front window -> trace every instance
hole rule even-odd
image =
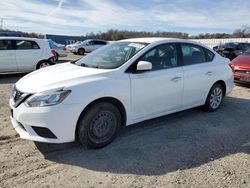
[[[17,50],[24,50],[35,49],[39,49],[39,48],[38,44],[34,41],[20,40],[16,40],[16,46]]]
[[[141,61],[147,61],[151,63],[152,63],[152,70],[160,70],[165,69],[172,68],[177,66],[177,50],[175,45],[173,44],[164,44],[154,48],[149,51],[138,60]]]
[[[147,44],[143,43],[129,42],[124,42],[126,41],[122,42],[116,42],[105,46],[100,48],[89,54],[75,63],[76,65],[95,68],[108,69],[113,69],[118,67],[122,65],[131,58],[137,53],[144,48]]]

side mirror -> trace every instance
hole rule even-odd
[[[140,71],[148,71],[152,69],[152,63],[151,63],[147,61],[139,61],[137,64],[137,70]]]

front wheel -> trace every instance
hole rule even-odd
[[[206,100],[206,102],[204,106],[204,109],[208,111],[211,111],[212,112],[217,110],[220,106],[222,102],[222,100],[224,96],[224,91],[225,93],[224,89],[221,84],[218,83],[216,84],[211,88]]]
[[[85,113],[81,115],[79,120],[78,122],[77,131],[76,133],[77,139],[82,145],[90,147],[97,148],[103,147],[112,142],[115,137],[117,134],[121,125],[121,115],[119,111],[114,105],[107,102],[101,102],[94,105],[88,110]]]

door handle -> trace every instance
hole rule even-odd
[[[207,72],[206,73],[207,76],[212,76],[213,74],[213,72],[209,71]]]
[[[173,78],[172,77],[171,81],[176,82],[180,81],[182,77],[177,77],[177,76]]]

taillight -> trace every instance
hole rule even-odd
[[[64,46],[63,51],[66,51],[66,48]]]
[[[233,63],[229,63],[229,65],[233,72],[235,72],[234,66],[235,67]]]
[[[51,50],[52,53],[55,58],[56,56],[56,51],[55,50]]]

